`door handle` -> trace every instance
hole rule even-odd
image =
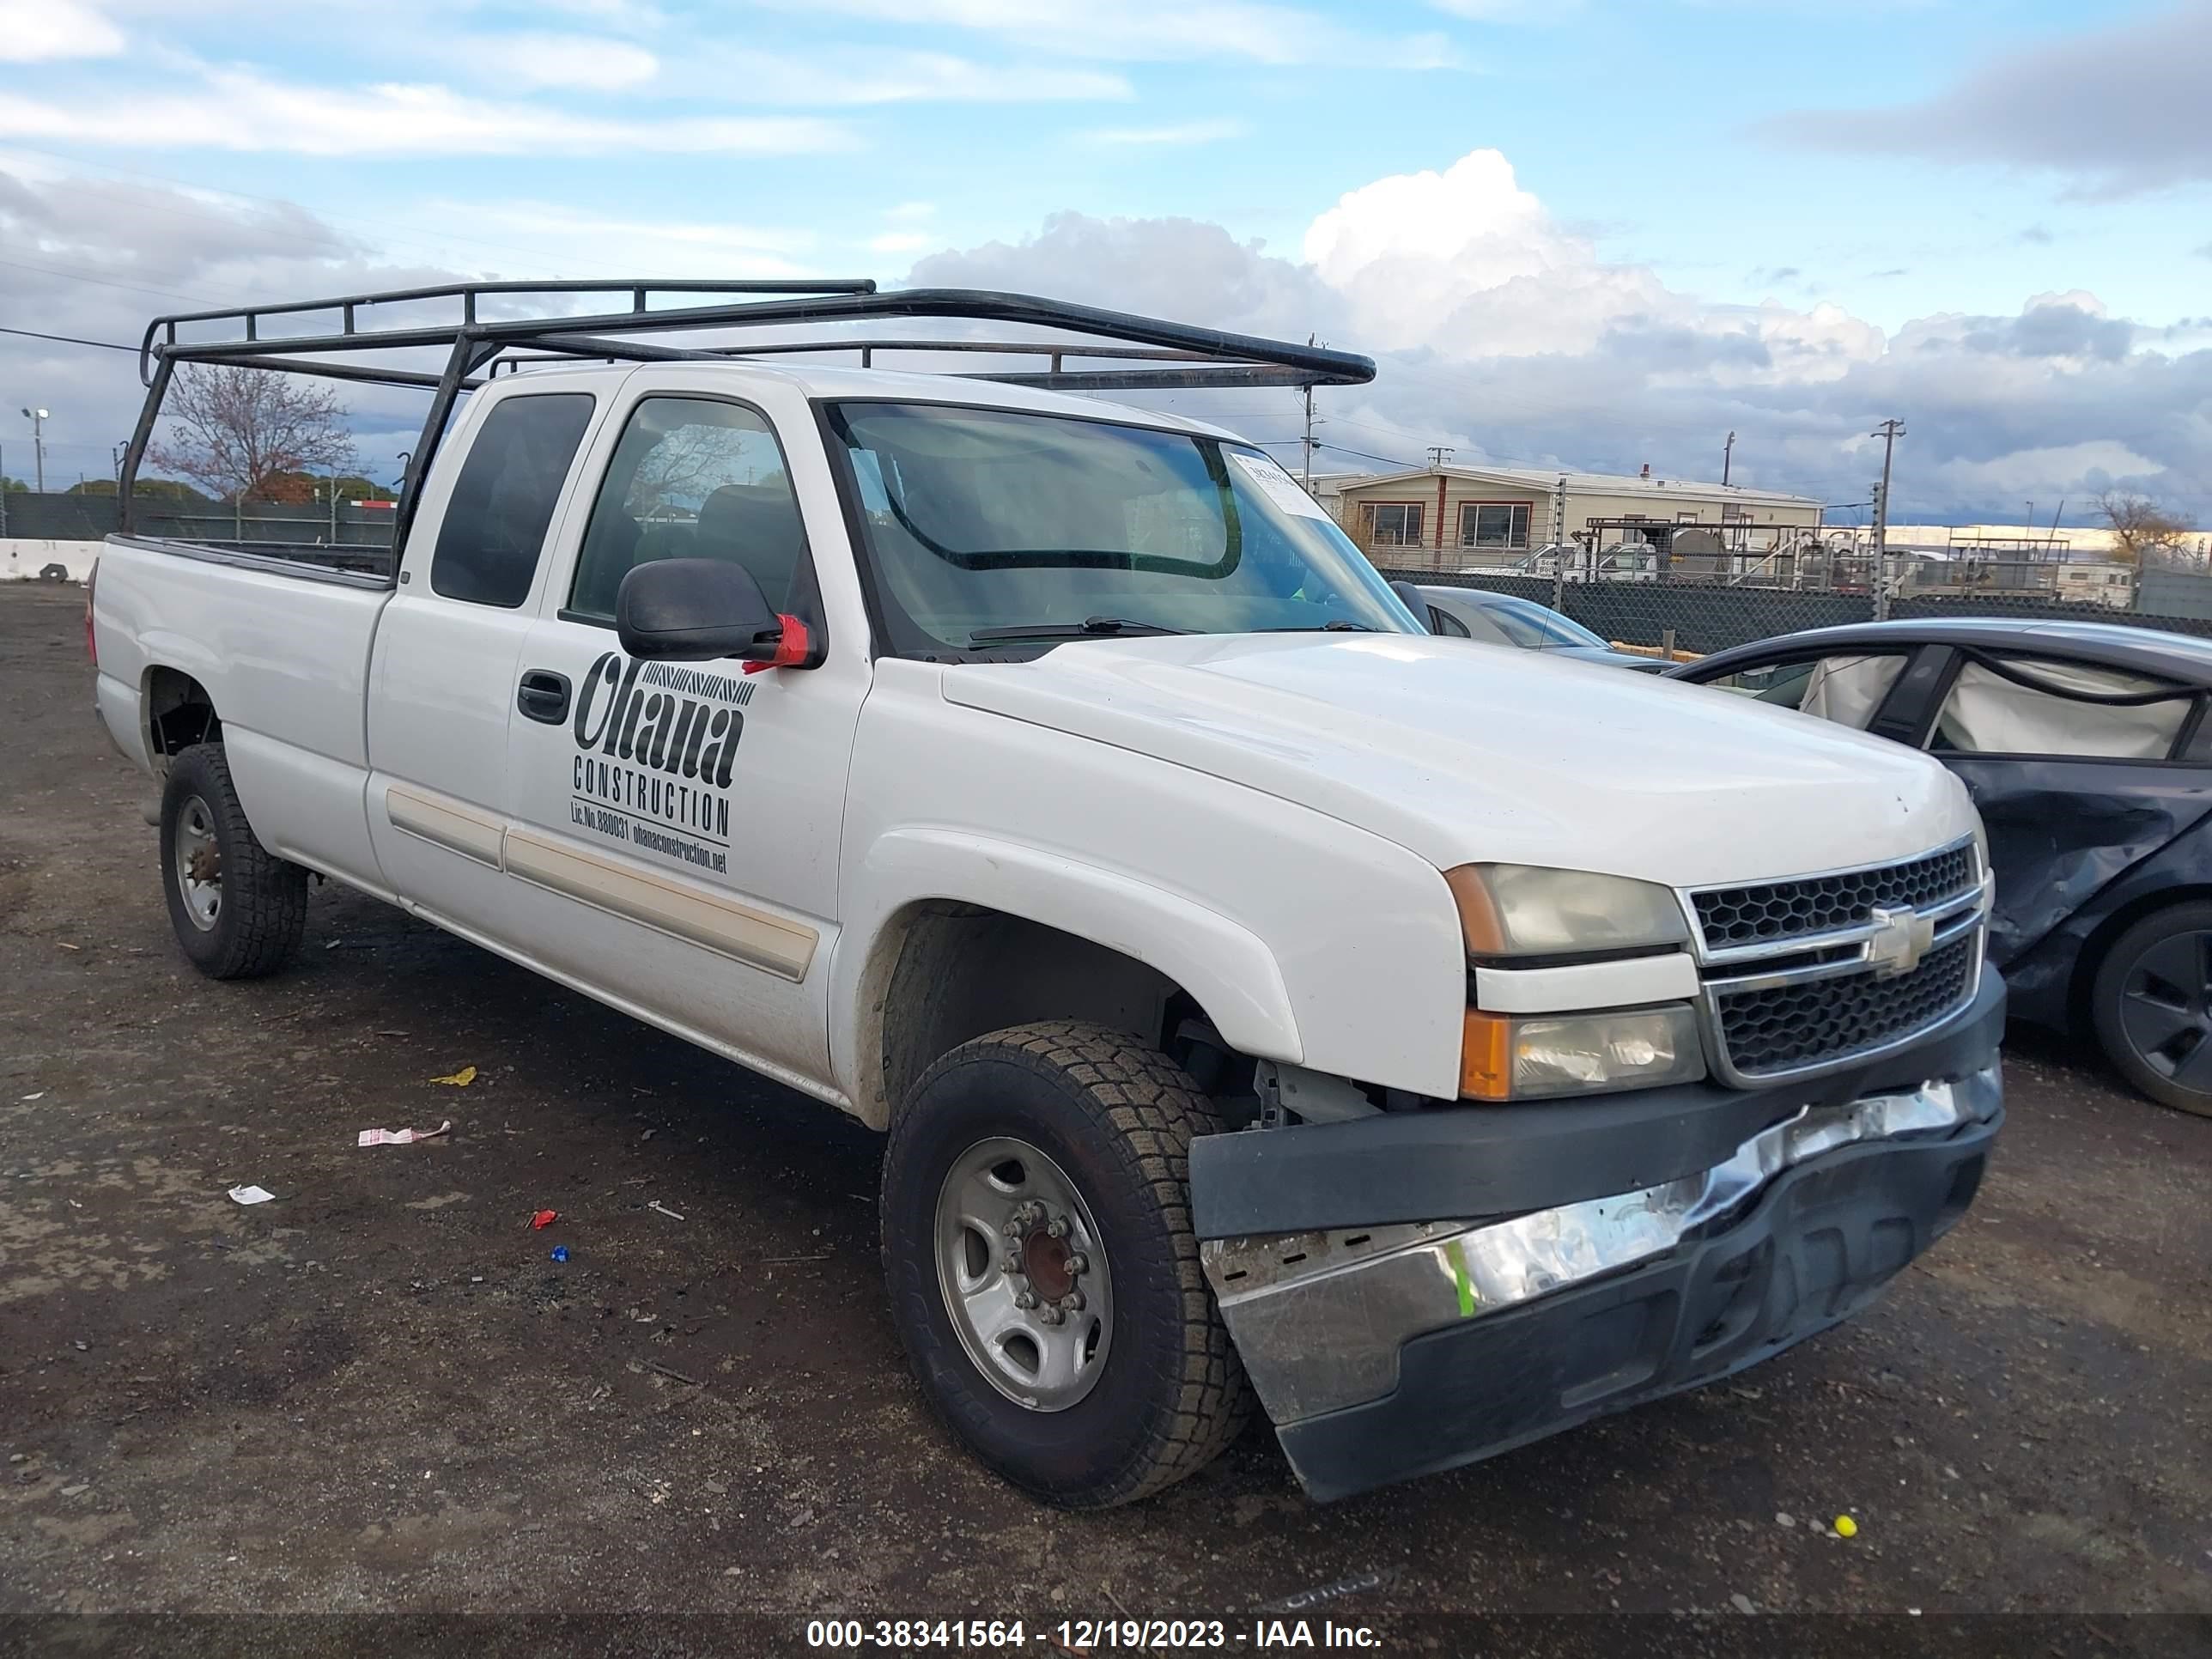
[[[566,676],[550,671],[534,669],[523,672],[518,686],[517,707],[524,715],[542,723],[556,725],[567,719],[571,686]]]

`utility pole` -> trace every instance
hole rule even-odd
[[[1732,458],[1732,450],[1736,434],[1732,430],[1728,433],[1724,447],[1723,473],[1723,487],[1727,487],[1729,482]]]
[[[1426,451],[1429,465],[1433,469],[1441,468],[1449,462],[1455,452],[1453,447],[1443,446],[1431,446]]]
[[[36,472],[36,486],[39,492],[44,494],[43,460],[43,421],[50,416],[50,411],[43,408],[23,407],[20,412],[33,422],[34,434],[34,459]]]
[[[1896,438],[1905,434],[1905,427],[1899,419],[1891,418],[1882,422],[1870,435],[1883,439],[1885,444],[1884,462],[1880,486],[1875,500],[1875,552],[1879,576],[1887,578],[1887,538],[1893,447]]]
[[[1303,441],[1304,483],[1307,492],[1311,495],[1315,442],[1313,436],[1313,386],[1310,384],[1304,388],[1304,428]]]

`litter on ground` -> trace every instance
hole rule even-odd
[[[234,1201],[245,1206],[251,1206],[272,1200],[276,1195],[258,1185],[246,1184],[231,1187],[228,1194]]]
[[[363,1129],[358,1133],[357,1146],[367,1147],[385,1145],[404,1145],[443,1135],[450,1130],[451,1121],[447,1119],[434,1129],[421,1130],[404,1128],[397,1131],[380,1128]]]
[[[477,1074],[477,1068],[471,1064],[451,1074],[434,1078],[428,1080],[434,1084],[459,1087],[466,1087],[474,1081]]]

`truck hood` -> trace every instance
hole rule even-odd
[[[1762,879],[1903,859],[1967,835],[1977,822],[1963,787],[1937,762],[1914,750],[1737,695],[1514,649],[1418,635],[1293,633],[1071,641],[1024,664],[961,664],[943,672],[947,701],[1127,750],[1239,783],[1385,836],[1443,869],[1475,860],[1587,869],[1681,886]]]

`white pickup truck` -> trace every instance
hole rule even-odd
[[[1237,1433],[1255,1393],[1308,1491],[1322,1498],[1492,1455],[1595,1416],[1728,1375],[1851,1315],[1966,1209],[2001,1121],[2002,983],[1981,963],[1990,881],[1964,789],[1927,756],[1723,694],[1427,635],[1323,512],[1261,451],[1210,425],[1000,380],[651,346],[617,321],[458,327],[427,436],[395,559],[116,536],[100,558],[88,611],[100,714],[116,744],[161,781],[159,874],[182,949],[218,978],[275,971],[302,939],[310,872],[349,884],[884,1130],[880,1231],[894,1317],[932,1402],[978,1456],[1026,1490],[1072,1507],[1127,1502],[1194,1472]],[[1127,319],[1089,328],[1147,345],[1109,385],[1182,384],[1198,331]],[[161,345],[132,474],[172,374],[275,352],[264,325],[257,344]],[[1330,354],[1211,336],[1212,355],[1297,366]],[[479,372],[517,342],[539,349],[511,375]],[[850,314],[881,315],[903,296],[860,294]]]

